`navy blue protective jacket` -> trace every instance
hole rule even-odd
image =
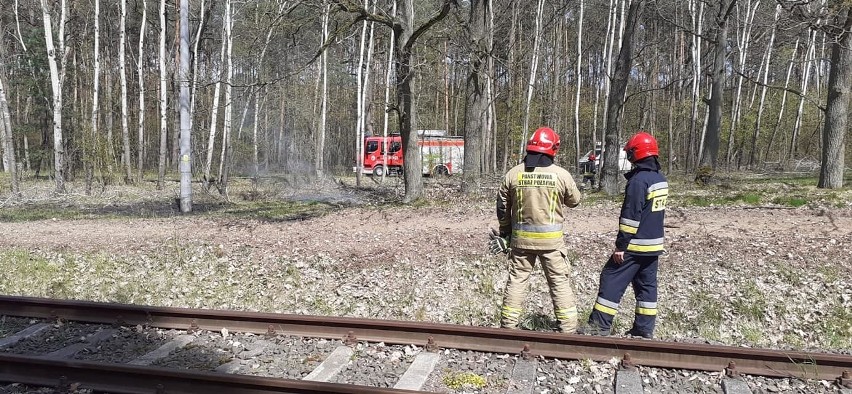
[[[655,157],[651,156],[635,163],[633,169],[624,175],[628,181],[625,190],[625,195],[619,220],[619,229],[615,243],[616,249],[638,255],[660,255],[664,250],[664,220],[666,203],[668,195],[668,184],[666,178],[660,171],[660,166]]]

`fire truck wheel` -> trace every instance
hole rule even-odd
[[[376,166],[375,168],[374,166],[373,174],[378,177],[380,177],[384,175],[384,167],[382,166]]]
[[[437,177],[444,177],[449,176],[449,171],[447,167],[442,165],[438,165],[440,166],[436,166],[433,170],[433,175]]]

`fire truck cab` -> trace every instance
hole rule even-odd
[[[419,139],[417,143],[421,157],[423,175],[450,175],[462,172],[464,156],[464,138],[457,136],[446,136],[446,130],[418,130]],[[396,133],[387,137],[377,136],[365,137],[362,173],[378,176],[400,174],[404,165],[401,138],[400,134]]]

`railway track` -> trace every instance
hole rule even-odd
[[[395,393],[458,389],[466,392],[505,393],[558,392],[573,384],[595,392],[640,393],[657,369],[704,371],[718,377],[718,387],[708,387],[708,392],[748,393],[752,391],[744,376],[820,381],[825,393],[852,390],[852,355],[782,351],[611,337],[595,337],[477,327],[394,321],[158,307],[6,296],[0,298],[0,313],[6,323],[0,343],[0,382],[59,388],[70,386],[111,393]],[[605,363],[616,377],[591,385],[570,376],[570,365],[562,359]],[[466,369],[465,363],[480,364],[500,384],[482,385],[482,371],[447,371],[447,366]],[[275,377],[262,376],[265,370],[288,371]],[[558,382],[555,386],[542,385],[547,379]],[[194,359],[177,355],[189,352]]]

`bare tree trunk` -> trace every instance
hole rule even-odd
[[[736,132],[740,119],[742,96],[742,88],[744,77],[744,70],[747,58],[753,23],[752,22],[761,0],[757,0],[752,6],[751,1],[747,2],[745,9],[746,13],[743,24],[742,35],[738,43],[738,65],[740,72],[737,81],[737,86],[735,94],[733,98],[733,108],[726,152],[726,165],[731,164],[734,147],[734,141],[736,137]]]
[[[575,90],[574,121],[575,142],[576,154],[578,158],[582,153],[580,142],[580,117],[579,113],[580,109],[580,98],[582,83],[582,39],[584,15],[584,0],[579,0],[579,13],[577,29],[577,51],[575,75],[575,81],[576,86]],[[592,148],[594,150],[595,146],[593,141]],[[593,135],[596,130],[592,130]]]
[[[119,38],[119,66],[121,93],[121,120],[123,149],[122,162],[125,167],[125,182],[130,183],[133,179],[132,174],[130,136],[128,121],[128,103],[127,99],[128,93],[126,71],[125,49],[126,43],[126,16],[127,12],[126,7],[126,0],[121,0],[121,10]]]
[[[167,122],[167,102],[168,98],[167,81],[166,56],[166,0],[161,0],[159,12],[160,31],[159,40],[159,95],[160,123],[160,141],[159,150],[158,181],[157,186],[160,191],[164,188],[166,164],[168,127]]]
[[[603,61],[605,65],[605,70],[603,78],[603,92],[604,98],[603,119],[604,127],[606,127],[606,121],[608,108],[607,104],[610,96],[612,83],[611,79],[612,75],[612,55],[614,51],[617,19],[617,10],[620,0],[610,0],[607,34],[605,38],[604,57]],[[597,107],[599,102],[600,92],[600,88],[597,94],[595,106],[595,127],[593,139],[596,147],[597,121]],[[603,140],[603,130],[601,137]]]
[[[322,87],[320,117],[319,129],[317,135],[317,149],[315,159],[315,171],[317,178],[323,177],[324,167],[325,139],[326,135],[327,113],[327,52],[326,42],[328,39],[328,29],[330,6],[324,2],[323,7],[324,9],[322,27],[322,38],[323,46],[321,62]],[[363,164],[360,164],[356,171],[357,182],[360,186],[360,170]],[[363,143],[360,139],[357,143],[359,147]],[[363,159],[359,155],[358,162]],[[358,114],[359,118],[362,115]],[[360,130],[355,131],[360,133]]]
[[[392,104],[390,100],[390,89],[393,73],[393,64],[396,35],[396,31],[392,28],[388,51],[387,66],[387,71],[385,81],[385,106],[383,128],[383,137],[386,139],[388,135],[389,111]],[[389,157],[387,157],[389,149],[387,148],[383,150],[383,163],[387,163]],[[449,105],[447,100],[446,106],[447,112],[445,123],[446,121],[446,127],[449,128]],[[393,1],[392,18],[395,18],[397,13],[397,3]],[[387,171],[383,171],[381,179],[383,183],[387,173]],[[449,92],[446,96],[448,101]]]
[[[219,103],[221,94],[222,78],[222,72],[225,67],[225,55],[228,44],[227,35],[227,27],[223,24],[223,38],[220,51],[220,56],[214,89],[212,105],[211,106],[210,125],[207,143],[206,156],[203,181],[205,189],[209,188],[209,183],[212,181],[211,176],[211,172],[218,122]]]
[[[634,0],[630,5],[625,25],[626,29],[616,63],[612,81],[612,90],[607,104],[608,108],[606,122],[605,146],[604,159],[601,178],[601,187],[609,196],[619,193],[618,186],[620,135],[618,125],[622,114],[626,91],[631,65],[633,40],[642,10],[644,0]]]
[[[812,31],[810,37],[808,46],[804,53],[805,70],[801,79],[801,94],[794,123],[788,157],[792,158],[796,157],[798,141],[804,109],[804,105],[809,86],[809,79],[811,72],[811,66],[815,60],[816,46],[816,37],[817,31]],[[815,86],[819,87],[818,82]],[[817,75],[820,73],[817,70]]]
[[[780,4],[776,6],[775,19],[770,37],[769,43],[766,54],[766,66],[762,80],[762,89],[758,105],[758,109],[755,122],[755,127],[752,137],[748,163],[752,167],[758,159],[759,150],[758,146],[762,123],[763,110],[765,106],[765,101],[767,90],[767,86],[772,54],[780,13],[782,8]]]
[[[690,171],[696,155],[694,151],[695,147],[696,122],[698,115],[698,105],[700,101],[701,69],[701,61],[702,51],[701,51],[704,10],[705,3],[701,1],[699,6],[695,0],[690,0],[690,7],[692,18],[693,30],[697,33],[692,36],[693,79],[692,84],[692,104],[689,133],[686,141],[687,145],[684,150],[683,154],[685,157],[685,171]]]
[[[364,93],[363,69],[364,67],[366,38],[368,23],[365,19],[362,25],[360,37],[359,54],[358,64],[356,72],[356,123],[355,127],[356,137],[356,185],[360,186],[362,177],[364,148],[363,144],[364,140]],[[325,105],[327,97],[327,80],[325,77],[327,69],[325,63],[327,51],[323,50],[323,91],[322,95],[323,111],[325,111]],[[323,43],[327,37],[328,19],[328,14],[326,13],[323,20]],[[369,8],[369,1],[365,6]],[[388,148],[382,148],[384,151]]]
[[[737,0],[727,0],[720,3],[718,13],[716,17],[717,30],[715,46],[715,54],[712,78],[711,95],[708,105],[709,109],[706,134],[704,135],[700,160],[699,175],[703,182],[710,181],[707,176],[711,177],[716,169],[721,131],[723,93],[726,79],[725,67],[727,55],[728,19]]]
[[[84,152],[88,152],[83,157],[83,164],[86,174],[86,195],[91,194],[91,189],[95,163],[96,159],[99,134],[99,117],[100,103],[99,99],[100,85],[100,0],[94,0],[94,37],[93,60],[92,101],[90,125],[90,129],[86,134],[88,138],[84,138]],[[108,100],[110,105],[112,104],[111,100]],[[110,137],[107,142],[111,141]]]
[[[527,91],[524,114],[524,119],[522,129],[522,138],[519,144],[520,148],[519,153],[519,159],[524,156],[526,148],[527,134],[529,130],[529,119],[531,103],[537,74],[537,70],[539,58],[539,52],[541,36],[541,23],[543,16],[544,0],[538,0],[535,22],[534,42],[533,47],[529,78],[527,86]]]
[[[277,164],[284,167],[285,171],[291,170],[287,164],[286,147],[289,145],[285,137],[287,108],[287,97],[286,90],[283,83],[280,89],[280,102],[279,125],[276,150],[277,154]]]
[[[800,39],[797,37],[788,67],[785,79],[784,90],[782,94],[778,116],[769,141],[764,154],[764,157],[769,158],[781,123],[782,121],[785,110],[787,98],[787,91],[791,77],[794,63],[799,47]],[[778,155],[779,161],[784,161],[781,157],[783,153]]]
[[[843,187],[845,162],[845,135],[847,131],[849,114],[850,86],[852,82],[852,37],[852,9],[847,7],[841,13],[840,18],[845,19],[842,28],[837,34],[831,46],[831,55],[825,123],[822,134],[823,143],[820,174],[818,184],[818,188],[838,189]]]
[[[232,4],[231,0],[225,0],[225,13],[223,21],[225,28],[225,40],[227,41],[226,60],[225,58],[226,73],[224,99],[225,100],[222,142],[222,151],[219,168],[219,191],[228,199],[228,162],[227,158],[231,149],[230,144],[232,129],[233,106],[232,97],[233,63],[233,38],[232,29],[233,25]]]
[[[13,195],[19,195],[18,170],[15,157],[15,150],[12,132],[11,118],[4,86],[5,73],[3,71],[0,66],[0,128],[2,139],[3,152],[4,154],[3,158],[10,163],[5,170],[10,174],[11,182],[11,190]]]
[[[143,66],[144,44],[147,22],[147,13],[146,0],[141,0],[142,14],[142,18],[140,26],[137,63],[137,73],[139,89],[139,107],[137,137],[137,176],[136,174],[137,183],[141,183],[143,176],[144,154],[144,138],[145,100],[145,95]]]
[[[65,0],[61,0],[61,14],[59,24],[59,51],[61,67],[57,69],[56,56],[57,52],[53,42],[53,34],[51,18],[47,0],[41,0],[41,5],[43,16],[46,50],[49,64],[53,97],[53,124],[55,191],[59,193],[65,193],[65,154],[63,141],[62,114],[63,103],[62,98],[62,84],[65,74],[65,61],[67,54],[64,39],[64,30],[67,8]]]
[[[191,151],[190,100],[189,65],[190,61],[189,38],[189,0],[180,0],[180,55],[179,70],[180,92],[180,142],[179,146],[180,152],[179,164],[180,182],[180,211],[188,214],[192,209],[192,194]]]
[[[201,0],[199,12],[199,21],[198,26],[193,43],[193,53],[192,57],[193,67],[191,87],[190,98],[190,129],[193,129],[194,125],[194,120],[196,105],[196,95],[198,80],[198,66],[199,62],[198,53],[198,49],[204,24],[206,11],[205,6],[205,0]],[[218,78],[216,83],[219,83]],[[221,60],[219,64],[221,65]],[[209,173],[204,175],[209,175]]]
[[[488,57],[490,56],[488,18],[492,4],[491,0],[473,0],[471,3],[466,35],[469,39],[469,73],[466,83],[465,134],[464,168],[461,189],[462,193],[473,193],[479,189],[482,173],[482,160],[483,137],[487,134],[488,122],[488,111],[491,98],[487,96],[486,87],[488,77],[486,70]]]
[[[253,177],[253,187],[257,188],[258,179],[260,168],[259,164],[258,141],[258,127],[260,106],[259,108],[260,101],[259,98],[263,88],[260,88],[262,80],[263,67],[263,63],[265,59],[265,55],[272,37],[273,30],[275,26],[274,24],[268,29],[264,45],[258,58],[256,66],[256,83],[259,87],[255,94],[255,107],[252,137],[253,159],[254,174]],[[279,13],[283,11],[284,4],[280,4]]]
[[[515,92],[514,85],[516,79],[511,71],[507,75],[507,85],[508,89],[507,96],[507,107],[509,115],[506,118],[506,129],[504,134],[503,153],[502,167],[501,172],[506,173],[512,149],[510,145],[512,134],[513,116],[510,115],[514,112],[514,102]],[[515,64],[515,51],[517,39],[518,21],[519,7],[518,3],[513,1],[512,4],[512,17],[510,27],[508,57],[508,69],[513,71]]]
[[[484,153],[485,160],[483,168],[487,172],[492,174],[496,172],[496,142],[497,130],[496,121],[497,113],[495,95],[495,88],[497,76],[495,70],[495,60],[493,55],[489,55],[487,60],[486,97],[488,97],[488,118],[486,128],[487,134],[487,147]],[[495,24],[493,0],[489,6],[488,23],[488,44],[489,52],[493,50],[494,46]],[[450,95],[448,91],[447,97]]]

